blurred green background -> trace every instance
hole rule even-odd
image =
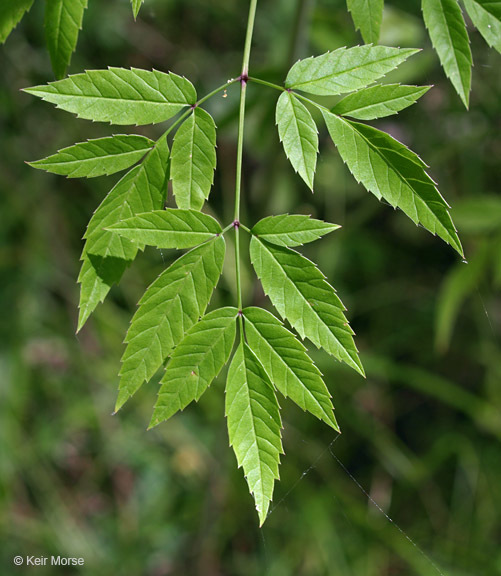
[[[424,158],[450,205],[465,248],[466,264],[446,245],[357,186],[322,129],[320,158],[314,196],[294,173],[280,147],[274,123],[275,92],[250,86],[244,169],[244,222],[251,224],[265,215],[290,211],[307,213],[343,225],[342,229],[302,251],[319,263],[347,306],[367,375],[366,381],[322,353],[311,351],[333,393],[341,436],[282,399],[285,450],[271,514],[261,531],[244,478],[228,445],[224,416],[224,376],[196,404],[153,431],[145,432],[156,396],[155,381],[144,387],[117,416],[112,416],[125,331],[143,289],[173,260],[173,254],[146,249],[79,335],[75,336],[78,296],[77,279],[83,232],[93,211],[117,179],[67,180],[31,169],[22,162],[43,157],[75,142],[123,131],[79,120],[18,91],[53,79],[43,37],[43,3],[39,1],[0,51],[0,302],[0,574],[168,575],[377,576],[404,575],[501,576],[501,298],[501,197],[499,193],[501,146],[501,57],[489,49],[469,24],[475,64],[470,112],[466,112],[443,74],[425,32],[417,1],[387,2],[381,44],[425,48],[387,80],[436,85],[415,107],[374,124],[406,143]],[[91,1],[70,72],[115,65],[171,70],[189,77],[202,95],[239,73],[248,3],[235,0],[147,0],[135,24],[128,0]],[[297,58],[360,42],[342,0],[260,0],[250,72],[279,83]],[[226,224],[232,218],[238,89],[232,86],[226,99],[218,95],[207,105],[218,125],[218,170],[210,208]],[[13,555],[83,556],[84,568],[15,568]],[[231,245],[225,275],[211,306],[235,302]],[[245,259],[245,304],[268,305]],[[144,128],[140,132],[157,137],[162,127]]]

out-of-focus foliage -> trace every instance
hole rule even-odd
[[[450,81],[467,109],[471,89],[473,60],[470,45],[470,38],[459,0],[421,0],[422,15],[431,41],[446,75]],[[487,44],[501,53],[501,2],[497,0],[461,0],[467,14]],[[346,0],[348,8],[352,15],[354,24],[366,43],[378,43],[384,9],[384,0]],[[408,2],[412,7],[416,2]]]
[[[0,327],[0,517],[2,574],[23,573],[12,565],[13,555],[83,555],[86,565],[78,574],[268,574],[341,575],[434,574],[434,568],[370,502],[338,463],[338,459],[381,506],[448,576],[501,575],[500,530],[501,348],[501,223],[498,184],[501,147],[497,122],[501,112],[500,56],[489,49],[469,23],[476,63],[469,114],[465,112],[428,48],[387,81],[436,85],[415,106],[377,125],[411,146],[434,166],[433,176],[448,199],[464,245],[466,265],[444,244],[376,201],[354,182],[323,131],[314,196],[292,171],[272,126],[275,100],[262,87],[250,86],[244,201],[248,222],[301,205],[301,212],[344,225],[342,229],[305,249],[334,282],[349,311],[367,374],[367,382],[322,353],[314,356],[334,397],[342,436],[282,400],[285,430],[281,477],[265,529],[256,529],[253,506],[230,448],[224,422],[223,377],[215,382],[199,403],[146,434],[157,384],[146,386],[119,416],[111,417],[118,384],[116,368],[124,347],[119,343],[143,290],[171,262],[171,253],[146,249],[86,328],[75,337],[78,261],[86,222],[117,177],[92,182],[68,180],[29,169],[22,163],[78,141],[109,135],[107,127],[78,121],[19,93],[19,89],[52,79],[42,34],[43,9],[36,3],[0,53],[0,160],[1,164],[0,293],[2,312]],[[202,94],[238,74],[245,22],[240,1],[148,0],[134,25],[128,1],[91,2],[70,72],[113,66],[155,68],[189,76]],[[343,1],[294,2],[261,0],[252,66],[271,81],[282,81],[294,60],[359,42]],[[231,220],[237,90],[230,88],[226,98],[218,97],[209,107],[220,131],[216,185],[211,197],[222,220]],[[417,47],[427,44],[418,1],[386,4],[380,43]],[[246,283],[245,303],[267,304],[257,285]],[[225,305],[225,292],[234,302],[233,285],[226,283],[214,305]],[[38,567],[38,575],[53,574],[55,569]],[[242,274],[252,278],[249,262]]]

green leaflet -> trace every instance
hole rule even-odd
[[[131,0],[134,18],[135,19],[137,18],[139,11],[144,0]]]
[[[323,113],[329,132],[342,158],[358,182],[360,182],[379,199],[383,198],[393,206],[399,208],[417,224],[420,224],[432,233],[436,234],[462,255],[462,247],[449,213],[447,204],[439,192],[435,184],[425,171],[426,165],[410,150],[387,134],[369,126],[347,120],[328,112]]]
[[[171,169],[172,184],[176,203],[179,208],[200,210],[208,197],[212,186],[216,164],[216,128],[213,118],[204,110],[197,107],[192,114],[181,126],[177,132],[172,146]]]
[[[1,0],[0,5],[0,43],[4,43],[12,31],[18,24],[21,20],[26,12],[31,8],[34,0]]]
[[[29,163],[32,167],[44,170],[48,172],[73,178],[85,177],[89,178],[112,174],[127,169],[142,159],[147,152],[156,144],[146,137],[135,135],[114,135],[114,136],[91,140],[73,145],[58,151],[57,153],[46,158]]]
[[[234,356],[229,369],[227,378],[225,407],[230,443],[237,457],[238,466],[243,468],[250,491],[254,498],[261,526],[265,521],[272,498],[275,479],[279,478],[279,458],[283,450],[281,440],[281,421],[277,399],[265,371],[248,346],[242,342]]]
[[[384,4],[384,0],[347,0],[347,5],[348,9],[351,13],[356,29],[360,31],[366,44],[377,43],[379,38],[383,15]]]
[[[438,55],[445,72],[467,108],[469,104],[469,94],[471,87],[471,78],[472,58],[466,26],[457,0],[422,0],[422,9],[425,24],[428,30],[433,45]]]
[[[304,410],[309,412],[336,430],[340,431],[334,416],[331,397],[318,369],[308,355],[305,348],[292,333],[288,331],[278,319],[264,309],[251,307],[244,309],[245,329],[247,343],[263,367],[272,383],[284,396],[288,397]]]
[[[288,248],[274,245],[253,236],[250,245],[250,255],[253,266],[265,292],[282,317],[287,319],[304,340],[306,336],[317,346],[345,363],[363,375],[363,370],[353,338],[353,333],[344,314],[345,308],[335,292],[315,264],[297,252]]]
[[[142,164],[129,171],[115,186],[97,209],[89,223],[85,236],[86,242],[81,258],[83,262],[78,281],[81,285],[78,328],[80,330],[97,305],[104,300],[112,285],[118,282],[126,268],[134,260],[139,246],[104,229],[123,219],[145,211],[161,208],[165,201],[168,172],[169,151],[166,139],[162,138],[148,155]]]
[[[234,344],[236,333],[236,320],[238,312],[236,308],[228,307],[213,311],[205,316],[188,331],[183,339],[173,352],[165,373],[161,381],[161,386],[150,424],[150,428],[168,419],[178,411],[183,410],[193,401],[197,401],[217,376],[229,358]]]
[[[387,74],[408,58],[419,51],[414,49],[402,49],[380,46],[365,45],[352,48],[341,48],[332,52],[328,52],[320,56],[298,61],[290,70],[285,85],[287,89],[298,89],[302,91],[321,96],[336,95],[354,91],[365,87]]]
[[[45,34],[52,65],[56,78],[60,79],[64,77],[77,43],[79,31],[81,30],[84,12],[87,7],[87,0],[46,0],[45,21]]]
[[[494,47],[497,51],[501,53],[501,0],[463,0],[467,11],[473,23],[487,42],[489,46]]]
[[[289,92],[283,92],[278,100],[276,110],[276,123],[278,127],[279,135],[287,157],[293,166],[312,191],[316,167],[318,150],[318,131],[315,123],[309,111],[295,95]]]
[[[294,215],[284,214],[280,215],[267,217],[255,224],[251,230],[251,234],[274,244],[282,246],[297,246],[314,241],[327,234],[340,228],[339,225],[327,223],[319,220],[314,219],[306,215]]]
[[[430,86],[411,86],[395,84],[388,85],[378,85],[363,89],[347,96],[337,103],[332,110],[334,113],[362,120],[372,120],[392,115],[412,105],[432,87]]]
[[[185,334],[203,315],[222,272],[225,250],[225,242],[222,235],[186,253],[165,270],[147,290],[141,299],[126,336],[127,347],[122,358],[120,389],[116,405],[116,411],[140,388],[144,381],[148,381],[163,364],[175,346],[181,342]]]
[[[140,245],[148,245],[163,249],[182,249],[191,248],[220,234],[222,230],[218,222],[210,216],[194,210],[167,209],[163,210],[148,212],[119,222],[107,228],[111,231]]]
[[[172,73],[166,74],[155,70],[127,69],[109,67],[107,70],[93,70],[70,76],[66,79],[23,90],[54,104],[59,108],[75,114],[80,118],[122,125],[142,125],[162,122],[172,117],[185,107],[196,103],[196,91],[192,84],[185,78]]]

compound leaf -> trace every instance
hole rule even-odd
[[[197,107],[192,114],[181,126],[177,132],[172,146],[171,173],[173,189],[176,203],[179,208],[200,210],[208,197],[212,186],[216,164],[216,128],[213,118],[204,110]]]
[[[425,24],[428,30],[433,45],[438,55],[443,69],[467,108],[469,104],[469,94],[471,87],[471,78],[472,58],[466,26],[457,0],[422,0],[422,9]]]
[[[165,270],[147,290],[141,299],[126,336],[127,347],[122,358],[120,389],[116,405],[116,411],[140,388],[144,381],[148,381],[162,365],[172,352],[173,348],[181,342],[185,334],[204,313],[222,272],[225,250],[225,242],[222,235],[186,253]]]
[[[333,52],[329,52],[317,57],[312,57],[299,61],[291,68],[287,77],[285,86],[289,89],[298,89],[302,91],[321,96],[336,95],[362,89],[394,69],[408,58],[420,51],[413,49],[403,49],[380,46],[363,45],[352,48],[341,48]]]
[[[166,420],[180,410],[184,410],[192,401],[197,401],[218,375],[230,356],[234,344],[236,332],[236,320],[238,312],[236,308],[229,307],[216,310],[203,317],[201,321],[193,325],[173,352],[165,373],[161,381],[161,386],[151,421],[150,427],[156,426],[161,422]]]
[[[81,30],[84,12],[87,7],[87,0],[46,0],[45,21],[45,34],[52,65],[56,78],[60,79],[64,77],[77,43],[79,31]]]
[[[384,0],[347,0],[347,5],[348,9],[351,13],[356,29],[359,29],[366,44],[377,43],[379,39],[380,32],[383,16],[384,4]]]
[[[2,44],[5,42],[12,31],[22,19],[25,13],[30,10],[34,0],[1,0],[0,5],[0,43]]]
[[[342,158],[358,182],[360,182],[379,199],[383,198],[394,207],[398,207],[417,224],[420,224],[432,233],[437,235],[450,245],[462,255],[462,247],[448,210],[449,208],[433,181],[426,172],[426,166],[417,155],[389,135],[370,126],[350,121],[328,112],[323,112],[329,132]]]
[[[292,249],[272,244],[253,236],[250,245],[250,255],[253,266],[265,292],[282,317],[288,320],[302,338],[307,337],[317,346],[345,363],[363,375],[363,370],[353,338],[353,333],[344,314],[345,309],[332,286],[328,284],[324,276],[314,263]]]
[[[137,17],[143,2],[145,1],[143,0],[131,0],[134,18],[135,20]]]
[[[81,285],[78,328],[80,330],[97,305],[104,300],[113,284],[118,282],[125,270],[135,258],[139,246],[104,229],[125,218],[133,216],[138,213],[161,208],[165,201],[168,172],[169,151],[166,139],[162,138],[148,155],[142,164],[129,171],[115,186],[97,209],[89,223],[85,236],[86,242],[81,258],[83,262],[78,281]]]
[[[388,85],[378,85],[363,89],[347,96],[337,103],[332,110],[334,113],[362,120],[372,120],[392,115],[412,105],[432,87],[430,86],[411,86],[395,84]]]
[[[194,210],[168,209],[148,212],[119,222],[107,228],[111,231],[117,233],[121,236],[139,244],[154,246],[161,249],[169,249],[174,248],[179,249],[192,248],[214,237],[222,232],[221,226],[213,217]]]
[[[264,309],[252,307],[243,310],[245,322],[245,332],[247,342],[266,372],[271,382],[284,396],[288,397],[304,410],[309,412],[336,430],[340,431],[334,416],[330,394],[323,380],[320,372],[308,355],[305,348],[296,338],[277,318]]]
[[[233,448],[237,458],[238,466],[243,468],[250,491],[254,498],[261,526],[265,521],[272,498],[275,479],[279,479],[279,463],[280,455],[283,451],[281,440],[281,421],[278,403],[272,386],[265,371],[248,346],[242,342],[235,353],[228,372],[225,404],[230,444]]]
[[[339,225],[329,223],[314,219],[306,215],[294,215],[284,214],[282,215],[270,216],[263,219],[253,226],[250,233],[274,244],[292,247],[315,241],[324,235],[341,228]]]
[[[44,170],[48,172],[73,178],[85,177],[89,178],[112,174],[126,169],[137,163],[156,143],[145,137],[137,135],[113,135],[115,136],[85,141],[60,150],[55,154],[43,159],[29,163],[32,167]]]
[[[501,0],[464,0],[465,7],[473,23],[487,42],[489,46],[494,47],[497,51],[501,53]]]
[[[287,157],[292,165],[312,191],[316,167],[318,150],[318,131],[315,123],[309,111],[295,95],[289,92],[283,92],[278,100],[276,110],[276,123],[278,127],[279,135]]]
[[[172,117],[185,107],[196,103],[196,91],[192,84],[185,78],[172,73],[165,73],[154,70],[128,69],[110,67],[106,70],[93,70],[70,76],[66,79],[23,90],[54,104],[59,108],[75,114],[80,118],[120,125],[142,125],[162,122]]]

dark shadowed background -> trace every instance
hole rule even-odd
[[[145,432],[156,396],[156,381],[145,386],[118,415],[112,416],[125,331],[141,293],[173,259],[173,254],[146,249],[76,337],[79,257],[84,230],[93,211],[117,179],[69,180],[33,170],[22,162],[43,157],[75,142],[124,131],[79,120],[18,90],[53,79],[43,37],[43,5],[40,1],[0,50],[0,574],[86,575],[321,576],[501,576],[501,298],[501,211],[500,180],[501,56],[489,50],[469,23],[475,64],[470,112],[466,112],[441,70],[422,23],[418,1],[387,2],[381,44],[425,48],[387,80],[436,85],[418,104],[394,117],[374,123],[419,152],[449,203],[463,242],[467,263],[463,263],[451,248],[368,194],[349,174],[323,130],[314,196],[294,173],[280,147],[274,121],[275,92],[251,84],[244,165],[244,222],[252,224],[265,215],[290,211],[306,213],[343,225],[342,229],[302,251],[318,262],[346,305],[367,374],[366,381],[321,352],[311,350],[333,395],[342,437],[282,399],[285,454],[270,516],[261,531],[248,489],[228,442],[224,416],[224,377],[218,380],[198,403],[151,432]],[[128,0],[91,1],[70,73],[112,65],[172,70],[193,80],[201,96],[239,73],[248,5],[240,0],[147,0],[135,24]],[[295,59],[360,42],[342,0],[262,0],[259,5],[251,72],[278,83]],[[232,221],[238,87],[231,87],[226,98],[217,96],[207,105],[218,125],[218,169],[210,206],[225,224]],[[83,569],[15,568],[14,555],[83,556]],[[225,273],[212,305],[236,302],[230,246]],[[244,303],[268,305],[246,259]],[[140,133],[158,137],[163,127],[144,127]]]

